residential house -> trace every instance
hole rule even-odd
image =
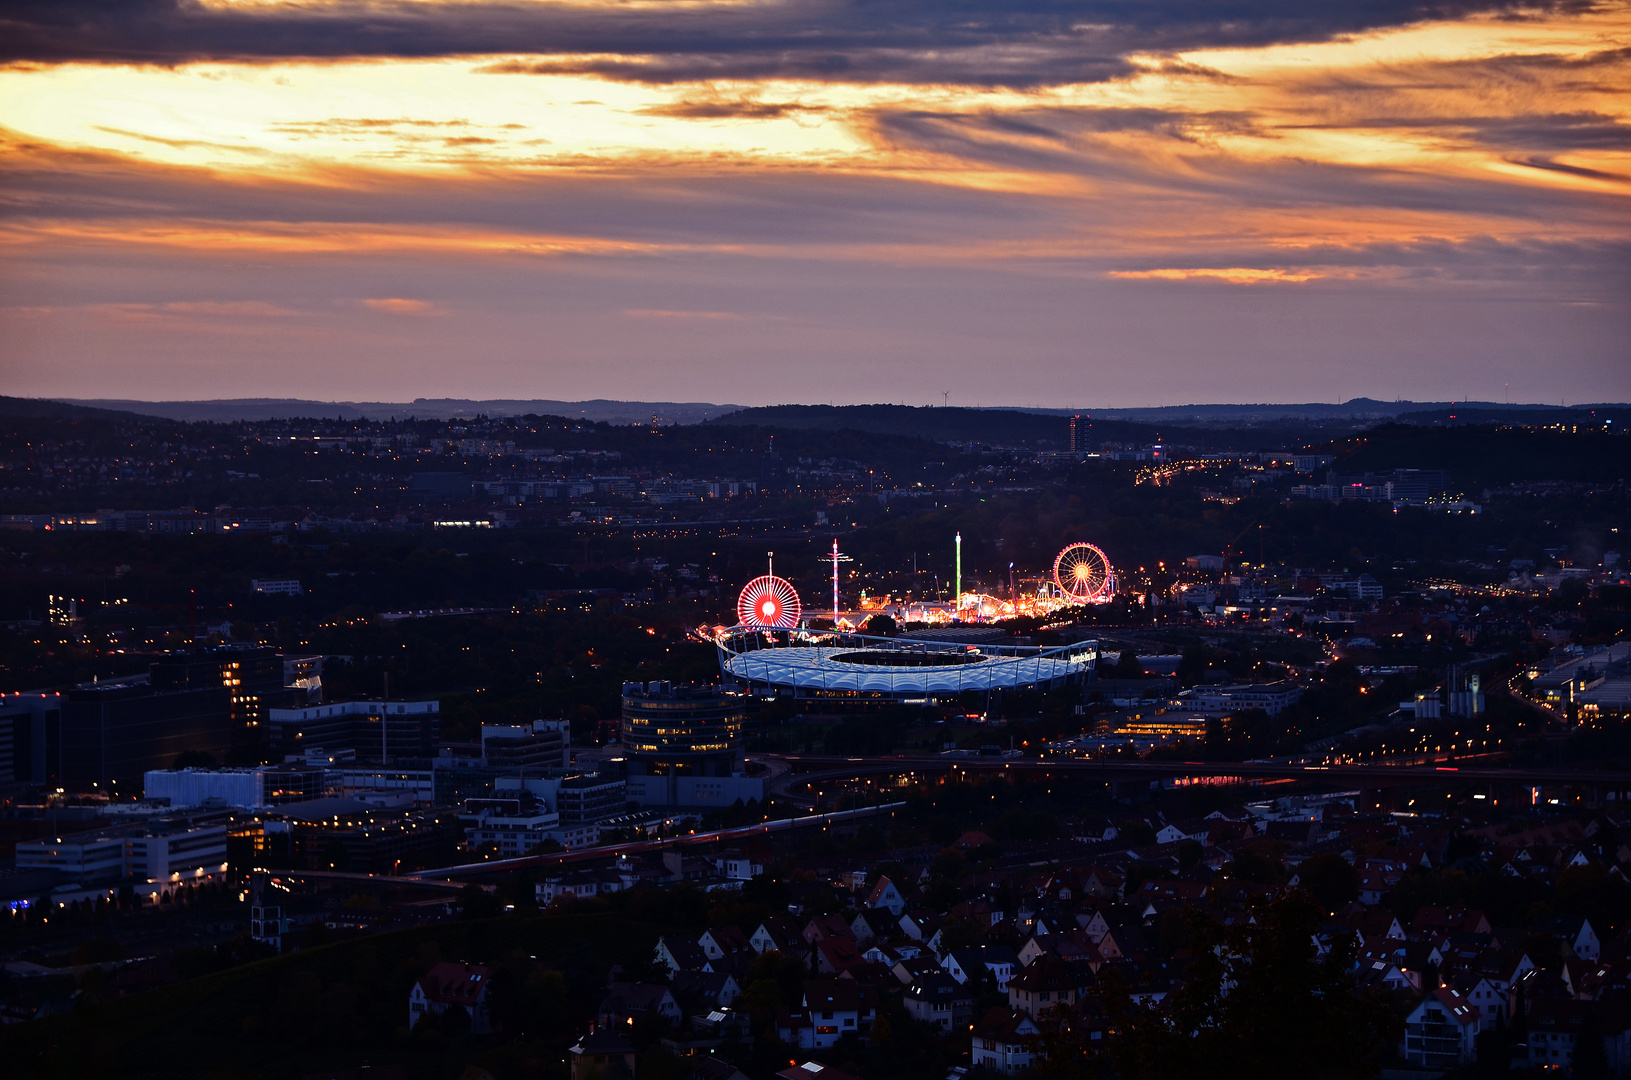
[[[952,950],[944,957],[943,968],[961,985],[966,985],[972,979],[978,980],[983,969],[990,972],[999,991],[1006,992],[1009,980],[1020,965],[1017,954],[1011,949],[1004,946],[982,946]]]
[[[633,1044],[616,1031],[600,1027],[586,1035],[570,1048],[570,1080],[633,1080],[637,1053]]]
[[[853,932],[848,921],[840,914],[817,915],[806,923],[802,932],[802,938],[808,944],[813,945],[819,941],[836,937],[840,937],[853,939]]]
[[[854,939],[846,937],[825,938],[816,942],[814,947],[817,969],[821,974],[835,974],[861,966],[868,962],[858,947]]]
[[[666,935],[660,938],[656,950],[656,958],[673,972],[684,970],[701,970],[707,962],[709,956],[698,943],[686,937],[675,935]]]
[[[1024,1013],[1033,1019],[1039,1019],[1062,1006],[1075,1005],[1082,980],[1077,970],[1061,961],[1045,956],[1008,979],[1009,1009]]]
[[[673,973],[669,988],[683,1014],[695,1013],[706,1014],[716,1010],[729,1008],[742,991],[735,977],[728,973],[687,971]]]
[[[439,962],[416,982],[410,992],[409,1009],[409,1028],[430,1016],[443,1017],[449,1009],[459,1008],[470,1018],[470,1031],[474,1034],[487,1034],[493,1030],[490,1008],[490,994],[493,971],[486,966],[454,962]]]
[[[905,910],[906,901],[896,885],[885,875],[878,880],[864,902],[866,908],[886,910],[898,920]]]
[[[1424,997],[1406,1017],[1404,1039],[1400,1046],[1401,1054],[1409,1064],[1431,1068],[1451,1069],[1470,1062],[1476,1058],[1476,1037],[1486,1028],[1486,1018],[1478,1008],[1451,987],[1440,987]]]
[[[778,1080],[857,1080],[857,1078],[845,1072],[814,1061],[805,1061],[804,1063],[792,1066],[775,1074]]]
[[[1457,931],[1479,935],[1490,935],[1493,931],[1491,924],[1483,912],[1475,909],[1455,909],[1433,906],[1423,906],[1417,911],[1410,928],[1412,934],[1452,933]]]
[[[598,1010],[598,1021],[603,1027],[637,1022],[651,1015],[661,1016],[669,1025],[678,1025],[683,1018],[683,1013],[670,987],[650,984],[615,982],[610,987]]]
[[[936,971],[918,977],[903,993],[903,1004],[907,1013],[917,1020],[934,1024],[945,1031],[958,1030],[972,1019],[974,1000],[973,993],[944,972]]]
[[[1532,928],[1533,932],[1558,940],[1570,953],[1583,959],[1595,961],[1600,957],[1600,943],[1594,930],[1584,916],[1551,914],[1542,916],[1536,920]]]
[[[861,910],[850,922],[850,927],[854,940],[863,947],[888,935],[889,930],[893,928],[895,921],[886,911],[877,911]]]
[[[763,921],[749,938],[750,944],[755,951],[761,954],[767,951],[776,951],[787,955],[804,956],[808,954],[808,946],[802,935],[800,925],[789,917],[772,917]]]
[[[971,1053],[972,1065],[1010,1074],[1028,1070],[1034,1061],[1033,1039],[1041,1032],[1035,1022],[1026,1014],[1005,1009],[997,1008],[991,1010],[974,1025],[971,1037]]]
[[[728,956],[754,952],[753,946],[746,935],[735,925],[707,930],[700,936],[697,943],[709,960],[716,960]]]
[[[850,980],[830,979],[809,979],[805,984],[803,1003],[814,1029],[812,1047],[818,1049],[832,1046],[845,1035],[853,1034],[866,1041],[876,1020],[877,1000],[875,990]]]

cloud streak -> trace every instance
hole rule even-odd
[[[1535,10],[1502,0],[1336,0],[1316,5],[1293,0],[1237,0],[1221,4],[1179,0],[799,0],[770,4],[387,3],[205,4],[172,0],[14,0],[0,18],[0,60],[159,63],[370,57],[415,58],[524,53],[539,57],[493,70],[602,75],[622,80],[662,83],[728,79],[790,79],[1024,86],[1113,79],[1129,72],[1129,54],[1309,41],[1482,12]],[[1553,11],[1581,5],[1554,2]]]

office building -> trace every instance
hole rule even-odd
[[[1290,682],[1282,681],[1270,683],[1199,687],[1183,692],[1170,706],[1178,710],[1187,710],[1196,715],[1221,717],[1258,708],[1273,717],[1302,698],[1302,687]]]
[[[709,685],[689,685],[655,681],[648,684],[628,683],[623,686],[621,717],[628,799],[643,805],[682,806],[722,806],[764,798],[763,780],[745,776],[742,731],[750,701],[746,696]]]
[[[152,664],[149,682],[156,691],[173,691],[218,686],[227,688],[230,698],[230,712],[235,745],[264,742],[263,732],[270,709],[299,707],[308,704],[310,688],[286,685],[284,658],[273,649],[256,645],[226,645],[210,648],[176,652]]]
[[[19,869],[54,869],[64,882],[85,886],[108,885],[127,880],[157,883],[186,884],[221,876],[226,870],[226,827],[218,824],[195,824],[187,818],[157,818],[142,822],[117,824],[98,829],[43,840],[19,842],[16,848],[16,864]]]
[[[326,792],[325,769],[296,763],[239,769],[210,769],[154,770],[145,774],[143,796],[148,799],[163,800],[175,808],[218,806],[247,810],[259,810],[322,798]]]
[[[48,764],[58,760],[53,745],[59,734],[61,695],[57,693],[28,692],[24,693],[0,694],[0,784],[23,783],[46,785],[52,780],[52,772]]]
[[[627,800],[627,786],[624,780],[596,774],[567,777],[561,780],[556,792],[555,806],[563,826],[576,826],[596,823],[618,816],[625,811]]]
[[[350,750],[362,761],[388,762],[394,759],[420,759],[434,756],[439,735],[439,703],[435,701],[353,701],[300,708],[274,708],[269,711],[270,742],[274,751],[288,757],[319,748],[326,751]]]
[[[198,752],[221,758],[231,750],[232,736],[230,689],[220,684],[163,691],[150,685],[144,677],[82,685],[62,695],[59,784],[72,793],[97,790],[136,794],[147,771],[170,767],[181,753]]]
[[[482,757],[488,767],[519,771],[562,770],[568,766],[569,727],[566,721],[539,720],[530,725],[482,725],[481,732]]]

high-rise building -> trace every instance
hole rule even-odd
[[[0,784],[47,784],[52,780],[58,756],[53,750],[60,735],[61,694],[53,692],[29,692],[24,693],[0,694]]]
[[[220,685],[162,691],[149,684],[146,676],[131,679],[87,684],[65,692],[61,709],[60,784],[70,792],[98,790],[138,794],[146,771],[171,767],[181,753],[196,752],[219,758],[229,753],[232,745],[230,689]]]
[[[308,702],[308,688],[285,685],[285,658],[271,648],[255,645],[235,644],[210,648],[175,652],[151,665],[150,683],[156,690],[169,691],[220,685],[229,691],[234,745],[246,745],[266,742],[265,728],[270,708],[296,708]]]
[[[275,752],[285,755],[300,754],[319,748],[328,751],[351,750],[359,761],[383,762],[434,757],[439,733],[439,703],[435,701],[354,701],[298,708],[274,708],[269,711],[270,744]]]
[[[568,762],[568,725],[566,721],[541,721],[528,725],[482,725],[481,732],[482,757],[488,767],[524,771],[557,770],[566,769]]]
[[[711,685],[689,685],[655,681],[648,684],[624,683],[622,698],[622,738],[629,799],[643,804],[684,806],[727,805],[736,800],[763,799],[763,781],[745,777],[742,730],[750,702],[746,696]]]

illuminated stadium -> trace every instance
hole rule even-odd
[[[739,625],[715,636],[721,673],[745,687],[800,698],[846,699],[852,701],[926,701],[964,694],[1051,688],[1089,679],[1097,661],[1097,642],[1087,641],[1057,647],[975,644]]]

